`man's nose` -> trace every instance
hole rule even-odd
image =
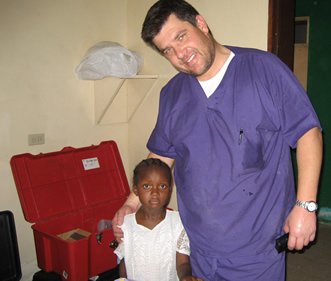
[[[175,52],[178,59],[180,59],[184,58],[185,54],[185,48],[181,46],[176,46],[175,48]]]

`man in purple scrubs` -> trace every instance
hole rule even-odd
[[[154,4],[147,14],[142,31],[142,39],[167,59],[180,72],[161,90],[158,120],[147,145],[151,152],[149,157],[160,158],[171,166],[176,162],[174,169],[179,211],[191,244],[191,263],[195,275],[206,280],[243,280],[248,281],[285,280],[285,254],[276,252],[275,239],[289,231],[288,248],[300,250],[315,238],[316,228],[317,190],[322,158],[322,142],[321,125],[306,93],[291,71],[274,55],[262,51],[221,45],[215,41],[204,19],[193,7],[183,0],[162,0]],[[138,198],[132,193],[124,205],[115,215],[113,224],[115,236],[119,239],[123,235],[116,225],[122,224],[124,215],[136,211],[139,207]],[[290,148],[297,148],[298,184],[296,194],[291,159]]]

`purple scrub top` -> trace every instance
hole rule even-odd
[[[207,98],[196,78],[183,73],[178,74],[161,90],[158,120],[147,145],[149,150],[159,155],[176,159],[174,172],[177,189],[178,208],[184,225],[189,236],[192,250],[211,257],[233,257],[254,255],[274,248],[276,238],[282,234],[285,220],[295,203],[295,188],[291,157],[290,147],[295,148],[298,139],[310,129],[320,125],[318,118],[302,86],[289,69],[275,55],[263,51],[227,46],[235,55],[230,64],[221,83],[212,95]]]

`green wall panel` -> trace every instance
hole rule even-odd
[[[306,16],[310,16],[309,37],[308,77],[307,84],[307,92],[316,110],[321,122],[323,128],[324,142],[324,159],[320,183],[319,196],[318,200],[321,208],[331,208],[331,124],[331,14],[331,0],[296,0],[296,17]]]

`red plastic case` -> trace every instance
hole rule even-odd
[[[114,240],[113,229],[108,229],[98,232],[97,227],[99,221],[103,219],[111,220],[118,209],[122,206],[130,192],[130,190],[116,142],[112,141],[105,141],[96,146],[87,147],[75,149],[71,147],[67,147],[58,152],[47,153],[38,155],[24,154],[13,156],[11,160],[12,171],[25,218],[28,222],[34,223],[32,227],[34,235],[38,264],[41,269],[47,272],[53,271],[63,276],[61,280],[74,281],[82,281],[113,268],[117,265],[117,258],[109,244]],[[58,235],[78,228],[90,232],[90,236],[69,242],[62,239]]]

